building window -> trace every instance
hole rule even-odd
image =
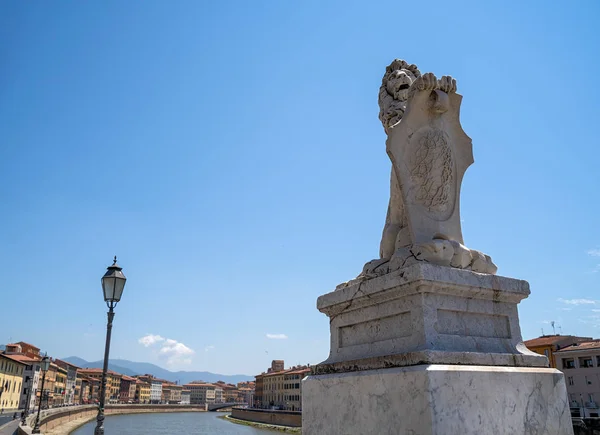
[[[575,385],[574,384],[574,380],[573,376],[569,376],[568,379],[568,384],[571,386]]]
[[[549,351],[550,350],[546,349],[544,351],[545,356],[549,358]]]
[[[579,363],[580,367],[586,368],[590,368],[593,367],[592,357],[583,357],[579,358]]]
[[[564,369],[571,369],[575,368],[575,363],[573,358],[568,358],[570,359],[563,358],[562,362],[563,368]]]

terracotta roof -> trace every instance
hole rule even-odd
[[[591,337],[579,337],[564,335],[549,335],[545,336],[542,336],[534,339],[528,340],[524,342],[525,346],[529,348],[534,347],[543,346],[547,346],[556,345],[561,342],[568,341],[569,339],[573,339],[573,341],[591,340]]]
[[[64,364],[73,367],[77,369],[80,369],[80,367],[66,361],[58,359],[54,359],[54,362],[58,362],[60,364]]]
[[[83,368],[78,371],[80,371],[85,374],[94,374],[98,373],[101,374],[103,369],[99,368]],[[108,371],[107,369],[107,373],[116,376],[120,377],[124,376],[120,374],[109,369]]]
[[[298,369],[290,371],[289,374],[299,374],[308,373],[312,370],[309,368],[305,368],[301,369]]]
[[[90,382],[94,380],[94,379],[87,376],[79,372],[77,373],[77,377],[83,381],[88,382]]]
[[[21,341],[14,344],[22,345],[26,345],[34,349],[39,351],[41,349],[29,343],[22,341]]]
[[[292,368],[286,369],[282,371],[263,373],[262,374],[257,376],[266,377],[277,376],[291,374],[300,374],[310,372],[311,369],[306,367],[294,367]]]
[[[264,377],[268,377],[275,376],[283,375],[290,371],[290,369],[286,369],[288,370],[276,371],[275,371],[263,374]]]
[[[559,351],[556,353],[572,351],[587,350],[596,349],[600,349],[600,340],[592,340],[594,341],[583,342],[564,347]]]
[[[65,374],[67,373],[67,370],[63,367],[59,365],[54,362],[51,362],[50,365],[50,367],[52,367],[56,369],[57,370],[59,370]]]
[[[207,383],[191,382],[193,383],[186,384],[182,386],[187,388],[203,386],[206,387],[212,387],[216,388],[217,387],[213,384]]]
[[[9,355],[4,355],[12,358],[10,359],[18,360],[24,363],[28,363],[37,362],[41,361],[41,358],[35,358],[28,356],[24,354],[11,354]]]
[[[14,361],[20,364],[26,365],[25,362],[18,360],[20,359],[14,358],[18,355],[14,355],[0,354],[0,356],[2,356],[6,358]]]
[[[136,378],[131,377],[126,375],[122,375],[122,379],[128,381],[136,381]]]

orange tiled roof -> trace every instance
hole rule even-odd
[[[122,375],[122,379],[128,381],[133,382],[131,381],[136,381],[136,378],[131,377],[126,375]]]
[[[14,358],[18,355],[14,355],[0,354],[0,356],[2,356],[6,358],[14,361],[21,364],[26,365],[28,365],[24,362],[19,360],[20,359]]]
[[[11,357],[11,359],[22,361],[22,362],[27,363],[37,362],[41,361],[41,358],[36,358],[28,356],[24,354],[12,354],[10,355],[4,355]]]
[[[65,373],[66,375],[67,371],[64,367],[63,367],[57,364],[53,361],[50,363],[50,367]]]
[[[289,374],[301,374],[310,372],[312,370],[309,368],[304,368],[300,369],[296,369],[289,372]]]
[[[570,351],[587,350],[596,349],[600,349],[600,340],[592,340],[594,341],[583,342],[564,347],[559,351],[557,353]]]
[[[193,382],[188,384],[183,385],[183,387],[196,387],[200,386],[211,387],[217,387],[213,384],[207,383]]]
[[[80,371],[85,374],[97,374],[95,373],[101,374],[103,369],[99,368],[83,368],[78,371]],[[124,376],[120,374],[109,369],[108,371],[107,369],[107,374],[109,374],[115,376],[121,377]]]
[[[579,341],[583,339],[591,340],[591,337],[578,337],[566,335],[547,335],[525,341],[524,343],[527,348],[542,346],[548,346],[555,345],[571,338],[575,341]]]
[[[524,341],[525,346],[527,347],[550,346],[555,344],[561,341],[566,337],[563,336],[544,336],[536,338],[530,340]]]
[[[61,363],[59,364],[64,364],[75,368],[78,369],[80,369],[81,368],[73,364],[63,360],[57,359],[55,357],[54,361],[57,362]]]
[[[21,342],[14,343],[20,345],[25,345],[31,347],[31,348],[36,350],[39,351],[40,349],[33,345],[23,341],[19,341]]]

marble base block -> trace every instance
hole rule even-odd
[[[329,317],[331,342],[330,354],[327,360],[313,368],[313,374],[325,374],[425,364],[448,364],[535,367],[548,367],[548,358],[530,351],[523,345],[517,310],[518,303],[530,294],[529,286],[526,281],[430,264],[422,262],[377,278],[355,282],[318,298],[317,308]]]
[[[538,435],[572,435],[573,431],[563,374],[557,370],[545,368],[441,365],[419,365],[415,366],[307,376],[302,383],[303,411],[302,434],[307,435]]]

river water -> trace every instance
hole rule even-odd
[[[107,416],[104,423],[106,435],[259,435],[276,434],[277,432],[250,427],[229,422],[219,418],[224,413],[212,412],[183,412],[181,413],[155,413]],[[93,435],[96,422],[95,420],[74,431],[71,435]]]

